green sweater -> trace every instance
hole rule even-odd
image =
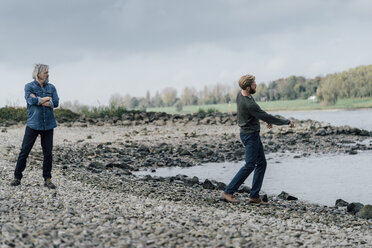
[[[269,114],[262,110],[252,97],[245,96],[244,97],[240,91],[237,96],[237,118],[238,124],[240,128],[240,132],[246,134],[255,132],[260,130],[260,125],[259,120],[263,121],[270,124],[281,125],[288,125],[291,121],[287,119],[281,119]]]

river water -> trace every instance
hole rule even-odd
[[[344,154],[332,155],[313,155],[308,157],[294,158],[294,154],[277,153],[267,154],[268,165],[262,190],[271,195],[278,194],[282,191],[286,191],[302,200],[329,206],[333,206],[336,200],[340,198],[350,202],[360,202],[364,204],[372,204],[372,150],[367,151],[360,151],[355,155]],[[279,114],[288,118],[293,117],[297,119],[309,119],[326,122],[336,126],[347,125],[372,131],[372,109],[354,110],[310,111],[282,112],[269,112],[272,114]],[[223,182],[228,184],[239,169],[243,166],[244,161],[237,163],[213,163],[186,168],[172,167],[174,168],[163,168],[157,169],[155,173],[144,171],[137,172],[136,175],[145,175],[147,174],[165,177],[174,176],[178,174],[183,174],[191,177],[196,176],[202,180],[208,179]],[[252,175],[246,180],[245,185],[251,186]],[[372,139],[368,139],[363,142],[368,146],[372,146]]]
[[[268,165],[262,190],[270,195],[276,195],[283,191],[291,194],[302,200],[329,206],[333,206],[336,200],[340,198],[350,202],[360,202],[364,204],[372,204],[372,151],[363,151],[355,155],[342,154],[342,155],[313,156],[297,159],[293,158],[293,154],[267,154]],[[177,167],[167,168],[159,168],[153,173],[146,171],[142,171],[135,173],[138,175],[147,175],[167,177],[174,176],[181,174],[191,177],[196,176],[202,181],[206,179],[219,181],[228,184],[245,162],[242,161],[238,163],[212,163],[199,166],[184,168]],[[246,181],[244,185],[251,186],[252,178],[251,174]]]
[[[300,120],[304,120],[309,119],[324,122],[330,123],[331,125],[338,126],[349,125],[349,126],[367,130],[372,132],[372,107],[367,109],[347,110],[332,110],[310,111],[282,111],[268,112],[271,114],[276,114],[281,115],[287,118],[293,117]]]

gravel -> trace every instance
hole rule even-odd
[[[275,197],[269,197],[270,206],[258,206],[246,203],[248,193],[239,193],[237,198],[242,201],[236,205],[219,201],[220,190],[206,189],[200,184],[187,185],[170,180],[159,180],[151,178],[138,178],[129,172],[143,167],[143,161],[134,155],[141,145],[150,149],[146,152],[151,154],[151,148],[164,143],[175,147],[183,143],[188,150],[194,144],[222,143],[237,140],[237,127],[218,125],[212,127],[207,125],[194,126],[190,125],[158,126],[154,125],[121,127],[109,125],[80,127],[75,124],[70,127],[63,125],[55,129],[55,159],[59,159],[53,169],[53,181],[57,186],[56,191],[44,188],[42,180],[42,158],[39,140],[33,150],[24,174],[21,186],[15,187],[9,186],[24,131],[24,126],[12,126],[0,135],[0,201],[0,247],[288,247],[372,247],[372,221],[347,213],[345,207],[327,207],[300,201],[290,201]],[[88,153],[99,146],[101,150],[110,149],[97,155],[82,154],[73,164],[67,153],[62,156],[57,154],[69,151],[77,155],[85,146]],[[172,157],[165,151],[171,159],[182,159],[192,164],[200,163],[202,159],[186,155],[182,157]],[[124,156],[129,156],[129,168],[117,165]],[[339,140],[348,138],[352,142],[363,141],[359,136],[339,136]],[[101,163],[102,169],[97,163],[94,170],[87,169],[92,162]],[[119,148],[131,143],[121,156]],[[184,132],[190,133],[195,132],[195,137],[185,137]],[[272,135],[265,129],[262,134],[275,136],[275,131]],[[302,143],[298,142],[297,149],[301,149]],[[295,130],[294,136],[303,131]]]

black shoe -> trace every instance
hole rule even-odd
[[[57,187],[52,183],[50,178],[47,178],[44,183],[44,186],[47,187],[51,189],[55,189]]]
[[[13,186],[19,186],[21,184],[21,180],[16,178],[15,178],[11,181],[10,185]]]

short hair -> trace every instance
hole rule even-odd
[[[32,75],[34,80],[37,80],[38,78],[38,74],[49,69],[49,66],[44,64],[36,64]],[[45,81],[48,82],[48,81],[49,80]]]
[[[255,76],[251,75],[243,75],[240,79],[239,81],[239,85],[241,89],[245,90],[246,88],[251,86],[255,81]]]

